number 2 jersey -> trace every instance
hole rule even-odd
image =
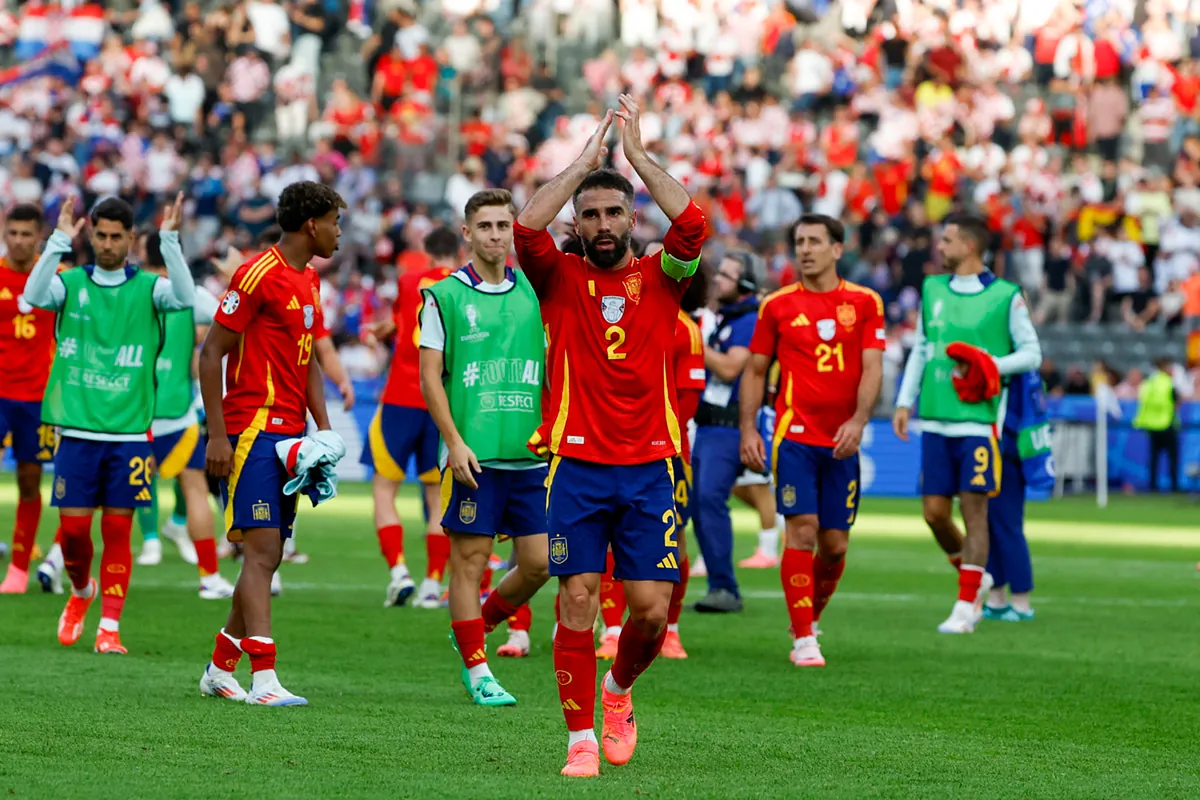
[[[663,241],[664,249],[652,255],[633,259],[621,269],[599,269],[581,257],[560,252],[549,232],[514,225],[514,241],[519,263],[536,291],[548,331],[547,371],[551,384],[547,413],[550,449],[554,454],[604,465],[637,465],[671,457],[680,453],[683,427],[676,410],[674,346],[681,296],[689,281],[672,278],[664,269],[664,257],[687,263],[699,257],[705,233],[705,217],[698,207],[691,205],[675,219]]]
[[[0,258],[0,366],[4,374],[0,384],[0,398],[24,402],[42,401],[55,353],[55,312],[35,308],[25,301],[23,295],[28,274],[11,268],[6,258]]]
[[[237,435],[248,429],[288,435],[302,435],[306,429],[308,373],[316,340],[328,335],[324,327],[317,272],[308,266],[299,270],[288,264],[278,249],[273,247],[238,267],[215,315],[215,322],[241,335],[236,349],[229,354],[226,366],[226,389],[223,406],[228,435]]]
[[[453,270],[445,267],[434,267],[406,273],[398,280],[397,296],[393,306],[393,316],[396,327],[394,354],[387,381],[380,399],[383,404],[420,409],[427,409],[420,385],[419,353],[420,315],[424,306],[422,291],[450,275]]]
[[[857,395],[862,373],[862,355],[865,350],[885,348],[883,300],[874,291],[843,280],[831,292],[810,292],[798,283],[780,289],[763,300],[750,347],[751,353],[779,359],[780,379],[776,403],[776,442],[784,439],[810,445],[833,448],[836,430],[853,416],[857,407]]]

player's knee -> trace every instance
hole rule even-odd
[[[816,548],[818,533],[818,518],[814,515],[800,515],[787,518],[785,527],[786,535],[786,547],[791,549],[812,550]]]
[[[18,495],[21,502],[40,501],[41,467],[30,468],[18,467],[17,478]]]
[[[559,598],[560,614],[564,620],[580,620],[586,618],[593,601],[590,594],[585,587],[568,585],[560,588]]]
[[[833,537],[825,536],[821,542],[819,548],[819,556],[821,560],[828,564],[835,564],[841,561],[846,555],[848,547],[848,542],[842,537]]]
[[[944,508],[940,505],[926,505],[924,508],[924,518],[927,525],[934,530],[940,530],[950,523],[950,516],[949,509]]]
[[[664,630],[667,623],[669,601],[665,602],[656,602],[636,607],[630,606],[630,614],[628,624],[635,626],[645,638],[655,638]]]

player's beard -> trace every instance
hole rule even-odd
[[[587,257],[596,267],[603,269],[611,269],[621,262],[630,248],[632,237],[632,231],[626,231],[620,238],[607,234],[599,235],[590,240],[583,240],[584,251]],[[614,244],[611,250],[600,250],[595,246],[602,241],[610,241]]]

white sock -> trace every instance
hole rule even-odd
[[[990,589],[987,605],[993,608],[1003,608],[1008,604],[1006,601],[1006,595],[1004,587]]]
[[[468,673],[473,684],[474,683],[485,677],[494,677],[487,663],[483,662],[468,669]]]
[[[975,613],[975,608],[973,603],[966,601],[956,600],[952,613],[954,615],[968,614],[973,616]]]
[[[1023,593],[1015,593],[1011,595],[1010,601],[1012,606],[1015,610],[1028,613],[1032,610],[1031,605],[1031,597],[1028,591]]]
[[[117,632],[119,631],[119,621],[110,618],[102,617],[99,623],[99,629],[104,631]]]
[[[252,674],[252,692],[258,692],[263,691],[269,688],[280,686],[275,669],[259,670]]]
[[[87,585],[82,589],[75,588],[73,584],[71,587],[71,591],[73,595],[82,599],[86,599],[93,596],[93,586],[90,580]]]
[[[242,640],[234,637],[228,634],[223,627],[220,631],[220,635],[225,637],[229,641],[236,647],[240,650],[243,648],[241,644]]]
[[[60,571],[63,567],[63,559],[61,546],[55,542],[50,549],[44,561],[50,564]]]
[[[593,728],[579,731],[568,731],[568,746],[569,748],[582,741],[590,741],[597,744],[597,739]]]
[[[390,568],[390,573],[392,580],[401,580],[404,578],[409,576],[409,572],[405,563],[400,563]]]
[[[779,540],[780,536],[778,528],[772,528],[761,530],[758,535],[758,549],[760,553],[772,557],[777,557]]]
[[[676,624],[667,624],[667,631],[673,633],[679,633],[679,626],[676,622]]]
[[[425,578],[422,582],[419,593],[422,596],[433,594],[441,595],[441,584],[437,581],[431,578]]]
[[[616,684],[611,672],[606,673],[604,684],[605,689],[613,694],[622,695],[628,694],[631,688],[623,688]]]
[[[606,637],[612,636],[619,637],[622,631],[622,626],[610,626],[605,629],[603,636]]]

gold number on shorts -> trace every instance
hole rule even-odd
[[[847,490],[848,493],[846,503],[846,507],[850,512],[848,516],[848,524],[853,524],[856,516],[856,501],[858,489],[858,484],[857,480],[851,480],[848,485]]]
[[[618,352],[618,348],[624,344],[625,340],[625,331],[620,327],[616,325],[611,325],[605,332],[605,339],[610,343],[607,349],[607,356],[609,360],[622,360],[628,357],[626,353]]]
[[[975,473],[984,473],[989,469],[990,453],[987,447],[981,446],[976,448],[974,452],[975,468]]]
[[[688,490],[687,481],[682,479],[677,482],[675,492],[675,499],[676,503],[682,506],[688,506]]]
[[[152,457],[146,458],[134,457],[129,460],[129,466],[131,471],[129,481],[130,486],[138,486],[147,485],[151,480],[154,467],[154,462]]]
[[[38,430],[39,434],[39,447],[44,448],[53,448],[56,444],[57,439],[54,426],[48,425],[41,425]]]
[[[823,343],[816,346],[815,351],[817,358],[817,372],[829,372],[834,371],[834,366],[829,363],[831,358],[836,357],[837,366],[836,367],[837,371],[841,372],[845,370],[843,354],[843,345],[839,343],[832,347]]]
[[[311,333],[305,333],[299,338],[297,343],[299,351],[297,364],[301,366],[306,365],[310,362],[312,353],[313,337]]]
[[[669,509],[662,515],[662,520],[667,526],[664,536],[664,547],[678,548],[678,542],[675,537],[676,529],[676,517],[674,509]]]
[[[14,332],[15,339],[33,339],[37,332],[35,322],[35,318],[33,314],[18,314],[13,318]]]

